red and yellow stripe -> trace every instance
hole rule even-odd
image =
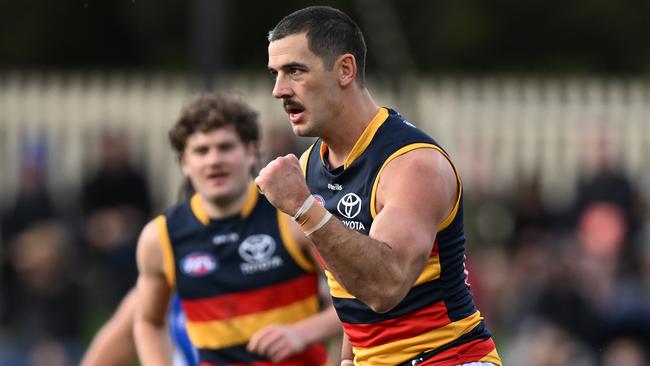
[[[475,313],[463,319],[432,329],[430,322],[428,325],[429,330],[424,333],[407,338],[399,339],[375,346],[355,346],[353,343],[353,349],[355,356],[355,364],[358,366],[381,366],[396,365],[400,363],[405,359],[411,359],[423,352],[430,351],[452,342],[469,332],[477,326],[482,319],[480,312],[476,311]],[[439,324],[444,324],[444,318],[438,317]],[[391,336],[381,336],[389,339]],[[417,326],[414,322],[410,326]]]
[[[490,362],[496,365],[502,365],[501,361],[492,338],[486,339],[479,339],[462,344],[439,353],[419,365],[426,366],[455,366],[459,364],[475,362]]]
[[[317,282],[314,274],[306,274],[300,277],[272,286],[252,290],[193,300],[183,300],[183,308],[189,321],[199,322],[204,321],[217,321],[239,316],[257,313],[276,308],[280,308],[301,301],[308,299],[317,294]]]
[[[217,349],[246,343],[256,331],[268,325],[275,324],[287,324],[294,323],[317,312],[319,307],[317,292],[317,283],[312,273],[296,279],[277,285],[260,289],[196,300],[183,300],[183,308],[187,317],[187,329],[191,340],[197,348]]]

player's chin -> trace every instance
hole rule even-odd
[[[315,137],[310,128],[304,124],[299,124],[301,125],[292,125],[292,129],[295,135],[301,137]]]
[[[228,185],[221,185],[217,186],[212,186],[207,188],[203,190],[202,195],[208,199],[214,201],[218,201],[226,199],[234,195],[233,189]]]

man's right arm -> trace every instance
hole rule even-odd
[[[136,303],[134,327],[134,336],[139,357],[142,365],[171,365],[171,347],[165,321],[171,294],[171,289],[164,275],[164,263],[161,245],[155,221],[151,221],[144,228],[138,242],[137,259],[139,273],[136,291]]]
[[[402,301],[421,274],[430,256],[438,229],[445,219],[450,216],[459,193],[457,178],[450,162],[442,153],[435,149],[425,148],[407,152],[388,163],[381,175],[377,187],[375,208],[377,213],[367,236],[350,229],[339,220],[331,218],[325,209],[313,204],[313,217],[303,222],[309,224],[308,229],[311,240],[329,271],[344,289],[378,313],[383,313],[392,309]],[[300,164],[295,156],[288,155],[274,160],[261,170],[255,181],[270,202],[277,208],[291,216],[297,213],[310,194]]]

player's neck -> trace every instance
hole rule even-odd
[[[253,194],[250,189],[250,180],[239,193],[238,192],[232,196],[228,197],[223,197],[216,199],[208,199],[201,195],[201,200],[203,208],[210,219],[221,219],[231,217],[240,214],[248,200],[250,194]]]
[[[329,148],[328,159],[330,166],[335,167],[343,165],[356,143],[377,113],[379,109],[366,89],[362,89],[355,93],[349,98],[347,98],[341,113],[337,119],[330,124],[333,127],[329,129],[328,134],[323,136],[323,140]]]

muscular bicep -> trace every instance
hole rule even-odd
[[[456,176],[450,163],[444,155],[436,149],[423,148],[414,150],[392,160],[384,169],[379,179],[376,195],[376,209],[378,213],[370,230],[370,237],[389,245],[407,273],[407,277],[411,285],[417,279],[431,252],[438,228],[452,210],[455,204],[458,187]]]
[[[137,300],[136,303],[136,320],[143,321],[159,325],[164,323],[171,293],[171,289],[164,272],[164,263],[162,249],[158,232],[154,221],[151,221],[144,229],[138,241],[137,256],[138,269],[139,273],[136,291]]]

